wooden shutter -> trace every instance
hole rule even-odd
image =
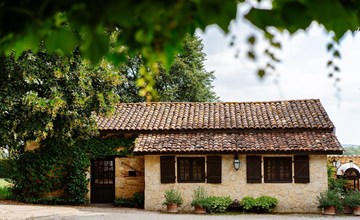
[[[175,157],[173,156],[161,156],[160,159],[161,178],[161,183],[175,183]]]
[[[262,182],[261,169],[261,156],[247,156],[246,159],[246,167],[247,183],[260,183]]]
[[[295,155],[294,158],[294,177],[295,183],[308,183],[310,182],[309,167],[309,156],[307,155]]]
[[[222,163],[221,156],[208,156],[207,159],[207,183],[221,183],[221,179],[222,171],[221,173],[222,167]]]

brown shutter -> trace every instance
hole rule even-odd
[[[262,182],[261,169],[261,156],[247,156],[246,159],[246,169],[247,179],[247,183],[260,183]]]
[[[294,175],[295,183],[308,183],[310,182],[309,167],[309,156],[307,155],[295,155],[294,158]]]
[[[207,159],[207,183],[221,183],[221,179],[222,171],[221,173],[222,167],[222,163],[221,156],[208,156]]]
[[[161,156],[160,159],[161,178],[161,183],[175,183],[175,157],[173,156]]]

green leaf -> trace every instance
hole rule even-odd
[[[61,52],[66,55],[70,55],[71,53],[74,49],[77,43],[76,39],[75,34],[66,28],[67,29],[60,29],[53,31],[49,37],[47,39],[45,43],[48,50],[52,52],[53,51],[57,51]]]
[[[327,46],[327,50],[328,52],[332,50],[334,48],[334,44],[332,43],[328,43]]]
[[[109,50],[109,37],[111,36],[108,36],[104,33],[100,33],[93,31],[88,31],[86,36],[85,41],[81,48],[83,52],[85,57],[89,59],[93,64],[98,64],[101,59]]]
[[[336,57],[340,59],[341,57],[340,52],[337,50],[335,50],[333,54],[333,57]]]
[[[257,74],[260,78],[264,78],[264,77],[266,73],[267,72],[263,69],[259,69],[257,72]]]
[[[247,39],[247,42],[252,45],[254,45],[256,42],[256,36],[252,35]]]

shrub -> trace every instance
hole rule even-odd
[[[239,200],[235,199],[236,200],[233,200],[231,204],[229,206],[227,210],[227,211],[236,212],[242,212],[243,210],[243,209]]]
[[[133,202],[132,198],[116,198],[114,201],[114,206],[117,207],[127,207],[131,208],[135,207],[135,203]]]
[[[209,204],[208,198],[206,190],[202,187],[199,186],[199,187],[194,190],[193,194],[193,198],[191,204],[191,206],[198,206],[204,208],[208,208]]]
[[[144,206],[144,193],[142,192],[135,192],[131,198],[116,198],[114,201],[114,206],[118,207],[122,207],[139,208],[143,208]]]
[[[248,212],[252,212],[256,210],[253,210],[256,205],[256,202],[254,198],[249,196],[247,196],[243,198],[240,203],[244,211]]]
[[[353,208],[359,206],[360,206],[360,191],[354,190],[355,191],[350,190],[352,191],[347,192],[344,197],[344,205],[346,205],[351,208]]]
[[[0,187],[0,200],[9,199],[11,195],[11,191],[10,187],[6,186],[2,186],[4,187]]]
[[[335,206],[337,211],[340,211],[340,213],[343,209],[342,195],[336,190],[328,190],[321,192],[319,196],[317,197],[318,203],[319,204],[318,207],[319,209],[324,208],[330,207],[331,206]]]
[[[164,196],[165,200],[163,203],[163,205],[174,204],[178,204],[176,205],[181,206],[183,202],[182,196],[181,195],[179,191],[173,188],[170,189],[166,191]]]
[[[135,192],[133,195],[132,199],[134,203],[136,208],[144,208],[144,192]]]
[[[248,212],[263,213],[268,213],[272,211],[276,206],[278,204],[278,200],[276,198],[268,196],[262,196],[255,199],[255,198],[248,196],[246,197],[244,197],[240,203],[244,211]]]
[[[259,212],[262,212],[267,213],[271,212],[273,208],[275,208],[278,203],[278,200],[276,198],[268,196],[261,196],[256,199],[256,205]]]
[[[232,202],[231,198],[230,197],[218,196],[210,196],[212,197],[208,197],[208,205],[207,210],[212,213],[222,213],[226,212],[227,209]]]

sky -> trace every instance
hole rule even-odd
[[[216,26],[210,26],[203,32],[198,30],[196,34],[202,39],[206,56],[205,67],[207,71],[214,71],[216,78],[213,83],[215,92],[219,96],[221,101],[261,101],[307,99],[320,99],[331,120],[336,128],[336,134],[341,144],[353,144],[360,145],[360,42],[360,33],[355,35],[347,34],[340,43],[341,58],[337,63],[341,70],[338,74],[340,80],[335,86],[335,78],[328,78],[329,70],[326,66],[327,62],[331,57],[325,48],[331,37],[320,27],[314,23],[306,31],[300,31],[291,36],[287,33],[276,36],[282,43],[282,48],[278,55],[282,62],[276,65],[276,72],[261,79],[257,76],[256,71],[262,61],[255,63],[250,61],[243,55],[246,50],[245,40],[251,33],[255,33],[258,37],[257,53],[260,55],[266,44],[261,39],[260,32],[244,21],[237,19],[230,26],[230,34],[226,35]],[[236,35],[235,46],[230,48],[231,35]],[[235,58],[237,48],[240,52],[240,56]]]

